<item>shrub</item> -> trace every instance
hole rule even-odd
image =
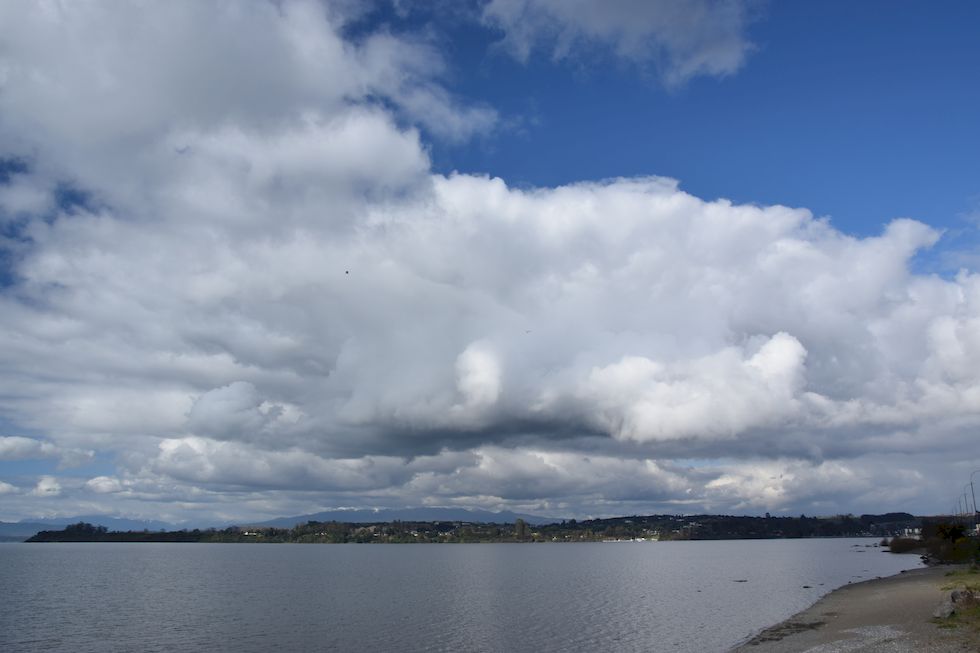
[[[889,544],[890,553],[903,553],[923,548],[924,544],[921,540],[909,538],[894,537]]]
[[[963,563],[977,560],[980,553],[977,540],[969,538],[962,537],[954,540],[939,538],[931,538],[926,544],[930,556],[939,562],[948,563]]]

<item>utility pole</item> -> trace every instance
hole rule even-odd
[[[976,501],[975,496],[973,480],[973,476],[978,473],[980,473],[980,470],[976,470],[971,473],[970,478],[970,482],[971,494],[973,498],[974,512],[974,526],[976,527],[978,520],[978,514]]]

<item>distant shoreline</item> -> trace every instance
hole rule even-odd
[[[969,627],[935,620],[933,614],[947,593],[942,588],[950,582],[948,575],[951,571],[966,569],[967,565],[938,565],[907,571],[891,576],[849,584],[832,591],[808,608],[771,627],[767,628],[733,649],[731,653],[796,653],[818,647],[820,651],[843,650],[879,650],[863,648],[891,642],[905,644],[909,650],[936,651],[980,650],[980,635]]]
[[[403,520],[368,522],[352,522],[311,520],[284,527],[255,524],[203,529],[160,531],[156,530],[120,531],[82,521],[67,526],[62,530],[43,530],[28,539],[33,542],[68,541],[248,542],[368,543],[453,542],[467,543],[490,542],[566,542],[788,539],[823,537],[891,537],[913,526],[919,528],[927,518],[918,518],[906,513],[888,513],[883,515],[843,515],[832,517],[762,517],[715,515],[664,515],[630,516],[533,524],[519,517],[512,523],[502,523],[456,520]]]
[[[267,545],[282,544],[288,545],[293,544],[353,545],[358,544],[381,545],[431,544],[540,544],[636,544],[726,542],[755,541],[760,542],[781,541],[854,539],[877,539],[864,536],[814,536],[812,537],[754,538],[723,538],[708,540],[667,540],[663,541],[653,540],[581,540],[555,541],[531,540],[521,541],[509,539],[478,541],[442,541],[396,542],[312,542],[253,540],[155,539],[151,538],[133,539],[46,539],[42,540],[33,538],[12,540],[1,540],[0,544],[117,544],[121,543],[130,544],[255,544]]]

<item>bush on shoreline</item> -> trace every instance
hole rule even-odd
[[[891,553],[905,553],[921,549],[925,547],[925,543],[920,540],[911,538],[893,537],[888,546]]]
[[[922,536],[929,558],[934,562],[942,564],[957,563],[980,562],[980,542],[976,537],[970,536],[965,525],[947,520],[936,520],[923,525]]]

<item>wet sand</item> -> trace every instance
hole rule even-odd
[[[947,593],[939,589],[950,581],[946,574],[957,567],[939,566],[908,571],[895,576],[847,585],[830,593],[808,609],[775,626],[769,628],[736,649],[738,653],[847,653],[979,652],[980,642],[977,633],[964,628],[944,628],[932,615]]]

